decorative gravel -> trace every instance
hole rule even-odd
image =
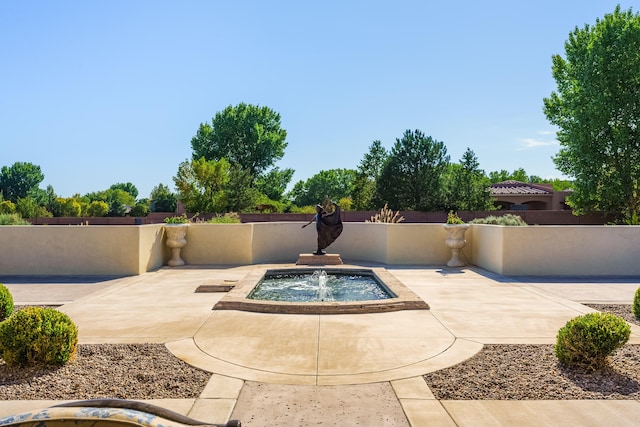
[[[559,364],[555,355],[553,345],[486,345],[476,356],[455,366],[425,375],[424,378],[437,399],[452,400],[547,400],[594,399],[639,400],[640,396],[640,345],[626,344],[611,357],[609,367],[601,372],[585,372],[567,368]],[[638,324],[638,320],[633,316],[630,305],[588,305],[597,310],[617,315],[632,323]]]
[[[425,379],[437,399],[458,400],[497,400],[630,399],[640,400],[640,345],[627,344],[612,357],[609,370],[594,373],[580,372],[564,368],[558,364],[552,345],[488,345],[476,356],[455,366],[425,375]],[[0,359],[0,400],[74,400],[104,398],[146,399],[171,398],[198,398],[212,375],[191,366],[173,356],[163,344],[98,344],[94,345],[79,345],[75,360],[58,368],[9,368]],[[595,309],[619,315],[628,321],[638,324],[632,313],[630,305],[589,305]]]
[[[97,345],[78,345],[76,357],[73,361],[61,367],[47,368],[9,368],[0,360],[0,400],[78,400],[104,398],[137,399],[180,398],[197,398],[202,392],[212,374],[193,367],[175,357],[161,344],[99,344]]]

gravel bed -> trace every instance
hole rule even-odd
[[[631,399],[640,400],[640,345],[627,344],[612,357],[609,369],[603,372],[587,373],[566,369],[558,364],[552,345],[487,345],[473,358],[452,367],[425,375],[425,379],[437,399],[458,400],[498,400]],[[73,400],[103,398],[147,399],[170,398],[198,398],[212,375],[191,366],[173,356],[163,344],[104,344],[88,345],[80,344],[75,360],[61,367],[51,368],[9,368],[0,359],[0,400]],[[594,309],[610,312],[638,324],[631,311],[631,305],[589,305]]]
[[[486,345],[476,356],[455,366],[425,375],[424,378],[437,399],[452,400],[550,400],[593,399],[640,400],[640,345],[626,344],[611,357],[609,368],[601,372],[583,372],[563,367],[559,364],[555,355],[553,345]],[[630,305],[589,305],[592,309],[617,315],[632,323],[638,324],[638,320],[633,316]]]
[[[197,398],[202,392],[212,374],[193,367],[175,357],[161,344],[110,344],[82,345],[77,346],[77,353],[74,360],[61,367],[47,368],[9,368],[0,360],[0,400],[78,400],[104,398],[137,399],[182,398]]]

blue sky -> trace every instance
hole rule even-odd
[[[528,173],[546,178],[561,177],[551,159],[558,151],[554,130],[542,112],[543,99],[557,88],[551,74],[551,55],[564,53],[564,43],[571,31],[612,12],[618,3],[625,10],[635,5],[633,1],[540,0],[536,2],[488,1],[429,2],[425,1],[169,1],[152,0],[66,1],[3,0],[0,5],[0,166],[9,166],[18,161],[39,164],[45,176],[41,188],[51,185],[60,197],[103,190],[115,183],[133,182],[143,198],[160,182],[174,188],[172,179],[182,161],[191,158],[190,140],[202,122],[210,122],[215,113],[240,102],[268,106],[281,114],[282,127],[287,130],[288,147],[278,167],[296,169],[292,184],[332,168],[355,168],[376,138],[389,149],[406,129],[418,129],[445,144],[452,161],[458,161],[468,146],[474,151],[484,172],[524,168]]]

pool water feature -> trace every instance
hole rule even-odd
[[[348,266],[326,268],[303,268],[297,267],[266,270],[259,267],[251,271],[214,305],[213,310],[234,310],[265,313],[296,314],[343,314],[372,313],[405,310],[427,310],[430,306],[384,268],[355,268]],[[269,281],[275,275],[289,279],[298,276],[310,276],[309,283],[298,283],[291,286],[299,294],[294,298],[284,297],[281,290],[273,289]],[[363,294],[353,282],[361,279],[362,275],[368,281],[373,280],[377,285]],[[332,275],[339,275],[345,289],[336,289],[332,283]],[[255,299],[262,292],[269,294],[277,293],[266,299]],[[265,280],[267,284],[263,286],[258,285]]]
[[[381,300],[397,297],[394,293],[379,280],[371,270],[354,271],[317,269],[305,269],[289,270],[269,270],[247,297],[249,299],[273,301],[304,302],[332,302]]]

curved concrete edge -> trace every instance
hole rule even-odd
[[[444,351],[434,356],[409,365],[389,370],[362,374],[326,376],[319,376],[317,385],[349,385],[399,380],[423,375],[435,371],[450,367],[462,362],[474,356],[483,348],[483,344],[468,340],[456,339],[451,346]]]
[[[476,355],[484,346],[480,343],[468,340],[457,339],[444,351],[434,356],[409,365],[387,370],[349,375],[298,375],[261,371],[250,368],[229,363],[211,356],[200,349],[192,338],[165,343],[168,350],[177,357],[189,364],[205,371],[243,380],[281,384],[304,385],[350,385],[382,382],[402,379],[419,376],[460,363]]]
[[[243,380],[281,384],[306,385],[316,385],[316,375],[293,375],[261,371],[238,365],[232,364],[222,360],[215,358],[201,350],[197,345],[192,337],[180,340],[166,343],[165,345],[172,354],[187,363],[195,367],[205,371]]]

